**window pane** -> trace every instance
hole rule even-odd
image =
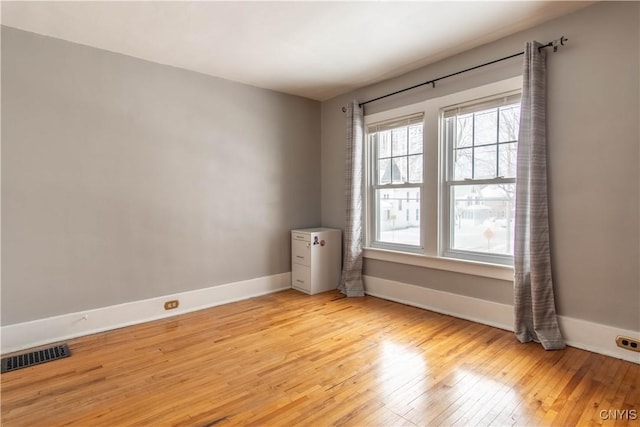
[[[455,147],[470,147],[473,142],[473,115],[469,114],[466,115],[458,116],[457,119],[456,140]]]
[[[447,151],[450,158],[451,169],[447,176],[450,185],[444,189],[449,195],[450,214],[447,244],[450,251],[462,251],[451,256],[473,259],[484,259],[505,262],[504,256],[512,256],[513,216],[513,202],[514,184],[494,183],[498,177],[513,181],[516,174],[517,148],[520,113],[520,105],[517,98],[509,96],[509,104],[503,103],[507,97],[501,95],[491,99],[481,100],[476,103],[445,109],[444,134],[443,143],[447,144]],[[476,252],[476,256],[462,252]],[[496,258],[489,255],[501,255]]]
[[[378,177],[377,184],[387,184],[391,183],[391,159],[383,159],[378,161]]]
[[[407,169],[407,157],[401,157],[397,158],[393,157],[392,160],[392,183],[396,184],[399,183],[403,183],[407,182],[407,176],[408,178]]]
[[[488,179],[496,177],[497,156],[496,145],[492,145],[490,146],[478,147],[474,149],[474,179]]]
[[[378,140],[378,151],[377,158],[387,157],[391,157],[391,131],[382,131],[377,134],[379,139]]]
[[[450,249],[472,251],[491,254],[513,255],[514,196],[515,192],[515,184],[480,185],[460,185],[451,187],[451,202],[452,208]]]
[[[517,141],[518,137],[520,114],[520,105],[516,105],[509,107],[500,109],[500,121],[499,138],[500,142],[506,142]]]
[[[376,225],[377,233],[376,240],[380,242],[420,246],[420,224],[419,217],[414,216],[416,211],[420,209],[420,189],[412,187],[411,188],[391,189],[377,189],[375,194],[377,216]],[[416,196],[408,200],[406,198],[406,192],[409,191]],[[405,212],[411,211],[409,215]]]
[[[423,179],[423,173],[422,175],[423,167],[423,155],[414,155],[408,157],[409,161],[408,165],[409,169],[409,182],[414,183],[421,183]]]
[[[408,143],[407,134],[407,127],[392,130],[392,156],[399,156],[407,154],[407,147]]]
[[[487,110],[489,111],[480,112],[475,114],[474,131],[474,145],[493,144],[497,143],[497,109]]]
[[[421,154],[423,151],[423,128],[422,124],[418,124],[420,125],[415,125],[409,126],[408,130],[409,134],[409,154]]]
[[[507,178],[513,178],[516,176],[516,172],[517,150],[516,143],[509,143],[505,144],[499,144],[499,168],[498,175]]]
[[[468,148],[464,149],[458,149],[454,151],[453,180],[457,180],[472,179],[472,168],[473,152],[472,148]]]

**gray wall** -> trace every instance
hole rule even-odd
[[[289,229],[320,224],[320,103],[245,85],[13,29],[2,26],[2,325],[10,324],[290,271]]]
[[[298,98],[3,27],[2,40],[2,321],[4,325],[290,271],[288,229],[316,225],[342,227],[344,220],[343,180],[344,150],[344,115],[339,109],[351,99],[364,100],[438,76],[521,50],[526,40],[546,41],[565,35],[571,40],[561,52],[549,56],[549,139],[552,245],[558,310],[559,314],[640,331],[639,129],[640,3],[606,2],[382,83],[321,103]],[[366,259],[365,274],[504,303],[512,300],[510,282]],[[512,60],[442,82],[435,89],[424,88],[367,106],[367,115],[521,74],[520,60]]]
[[[574,13],[521,33],[472,50],[400,77],[335,98],[322,103],[322,221],[324,226],[341,227],[344,221],[343,183],[344,147],[344,115],[340,109],[351,99],[363,101],[418,83],[522,50],[526,41],[533,39],[543,42],[566,36],[570,41],[558,54],[548,53],[548,126],[550,199],[553,263],[558,314],[633,330],[640,330],[639,175],[639,100],[640,2],[606,2],[593,5]],[[512,302],[511,285],[507,282],[366,259],[364,274],[498,302]],[[427,87],[368,105],[365,115],[459,91],[521,74],[521,59],[515,59],[440,82],[435,89]]]

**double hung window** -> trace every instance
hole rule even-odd
[[[420,217],[423,176],[423,115],[420,114],[368,126],[368,146],[370,162],[369,194],[371,218],[371,243],[375,246],[412,251],[421,248],[421,222]]]
[[[365,116],[367,184],[366,191],[366,256],[383,260],[487,275],[500,278],[509,277],[510,270],[500,265],[513,264],[513,251],[516,165],[520,112],[521,77],[506,80],[390,110]],[[458,260],[477,261],[472,264]]]
[[[443,192],[445,199],[443,205],[445,256],[457,257],[497,263],[510,263],[513,252],[515,179],[520,108],[520,94],[511,94],[481,102],[443,109],[442,128],[443,144],[446,148],[447,160]]]

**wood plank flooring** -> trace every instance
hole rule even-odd
[[[309,296],[290,290],[140,325],[67,341],[73,356],[1,375],[1,426],[160,426],[229,426],[233,425],[302,426],[347,425],[351,426],[510,425],[640,425],[640,365],[572,348],[548,353],[536,344],[520,344],[509,332],[372,297],[345,299],[335,291]]]

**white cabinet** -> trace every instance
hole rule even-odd
[[[292,230],[291,238],[292,244],[292,287],[308,294],[314,294],[338,288],[341,271],[341,253],[342,245],[341,230],[325,228],[304,229]]]

